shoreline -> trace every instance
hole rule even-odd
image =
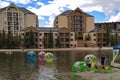
[[[90,51],[103,50],[112,50],[112,47],[102,47],[100,50],[99,47],[77,47],[75,48],[58,48],[44,49],[0,49],[0,52],[4,52],[13,51],[11,52],[18,51],[63,51],[64,50],[65,51],[70,50],[68,51],[73,50],[85,50]]]

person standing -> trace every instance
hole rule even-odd
[[[86,62],[86,64],[89,69],[90,70],[92,62],[91,61],[90,57],[87,57]]]
[[[103,54],[101,57],[101,65],[103,69],[106,67],[104,66],[105,64],[105,56]]]

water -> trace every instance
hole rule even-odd
[[[53,51],[52,53],[54,54],[55,58],[54,57],[54,62],[52,64],[46,63],[43,64],[39,62],[38,58],[35,63],[28,63],[26,56],[26,53],[15,52],[11,54],[1,53],[0,54],[0,80],[56,80],[53,75],[57,72],[62,73],[67,72],[71,72],[71,68],[73,63],[77,61],[83,61],[85,56],[88,54],[94,54],[98,59],[99,62],[101,54],[105,54],[106,58],[106,60],[105,64],[109,66],[112,59],[112,51]],[[50,51],[45,51],[48,52]]]

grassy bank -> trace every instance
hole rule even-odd
[[[116,58],[114,62],[117,63],[119,63],[120,65],[120,53],[119,53]]]
[[[84,79],[80,76],[77,75],[73,73],[58,73],[54,75],[58,80],[86,80]]]

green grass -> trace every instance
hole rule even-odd
[[[95,72],[102,73],[112,73],[117,71],[115,69],[114,71],[111,67],[109,70],[105,70],[101,69],[96,70]]]
[[[84,79],[80,76],[73,74],[68,74],[70,73],[67,74],[62,73],[58,74],[53,75],[59,80],[86,80]]]
[[[119,53],[116,58],[114,62],[116,63],[120,63],[120,53]]]

